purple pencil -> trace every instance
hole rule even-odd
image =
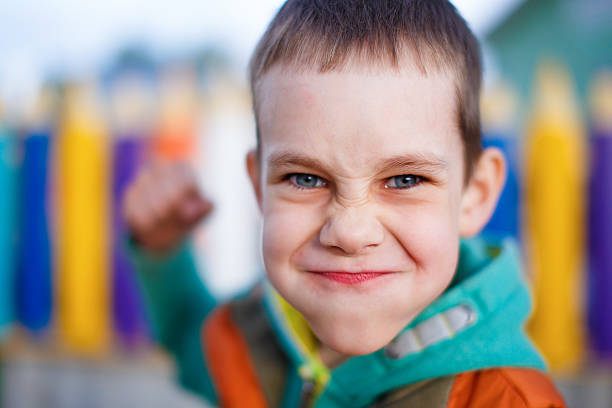
[[[137,278],[126,253],[126,228],[121,211],[123,196],[130,183],[135,176],[142,161],[149,132],[148,125],[150,121],[150,89],[144,79],[137,75],[124,75],[114,82],[111,102],[114,132],[113,156],[113,232],[112,275],[113,279],[112,292],[112,304],[115,329],[122,344],[129,348],[135,347],[147,336],[148,330],[142,299],[139,291]]]
[[[612,360],[612,180],[612,72],[600,74],[594,83],[592,96],[593,122],[591,134],[591,168],[589,194],[589,284],[588,323],[592,345],[597,354],[606,359]]]
[[[125,346],[133,346],[142,339],[146,331],[144,313],[135,275],[125,252],[125,242],[126,228],[121,215],[121,203],[124,192],[137,171],[140,162],[143,149],[143,141],[138,138],[122,138],[116,140],[113,147],[114,160],[113,165],[113,228],[114,234],[112,269],[113,285],[112,298],[113,314],[115,328]]]

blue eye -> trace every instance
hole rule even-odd
[[[304,188],[309,189],[313,188],[322,187],[326,185],[323,179],[317,176],[310,174],[306,174],[299,173],[290,175],[289,180],[296,186],[300,188]]]
[[[387,183],[385,187],[389,188],[404,189],[410,188],[422,182],[423,179],[419,176],[411,175],[397,175],[399,176],[394,176],[388,179]]]

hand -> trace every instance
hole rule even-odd
[[[169,251],[180,243],[202,219],[206,217],[212,210],[212,204],[200,193],[194,173],[186,163],[153,163],[140,171],[136,178],[128,188],[123,199],[123,214],[129,233],[136,243],[151,251],[161,253]]]

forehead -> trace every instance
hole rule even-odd
[[[326,158],[332,158],[339,167],[355,159],[365,161],[374,160],[383,155],[396,155],[404,153],[443,157],[446,161],[450,160],[453,152],[458,150],[460,157],[462,148],[456,118],[456,89],[453,75],[440,71],[426,73],[409,65],[403,65],[401,69],[355,66],[349,66],[341,70],[322,73],[315,71],[299,71],[290,67],[280,65],[274,67],[262,77],[257,85],[257,110],[261,147],[264,160],[279,150],[295,150],[302,153],[311,151]]]

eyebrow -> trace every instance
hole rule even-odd
[[[317,169],[322,170],[326,168],[323,162],[315,158],[304,155],[298,153],[290,152],[277,152],[272,154],[268,159],[268,163],[270,167],[277,167],[300,166],[304,167]]]
[[[374,166],[377,173],[384,172],[384,171],[399,168],[406,168],[412,171],[419,171],[442,172],[447,171],[449,166],[447,161],[433,154],[413,153],[408,154],[398,155],[383,159]],[[268,163],[270,167],[279,167],[300,166],[325,171],[329,168],[319,159],[294,152],[281,152],[272,153],[268,159]]]
[[[391,169],[400,168],[408,168],[412,170],[430,171],[439,172],[447,171],[449,166],[447,161],[433,154],[411,153],[413,154],[397,155],[384,159],[376,165],[377,170],[380,172]]]

